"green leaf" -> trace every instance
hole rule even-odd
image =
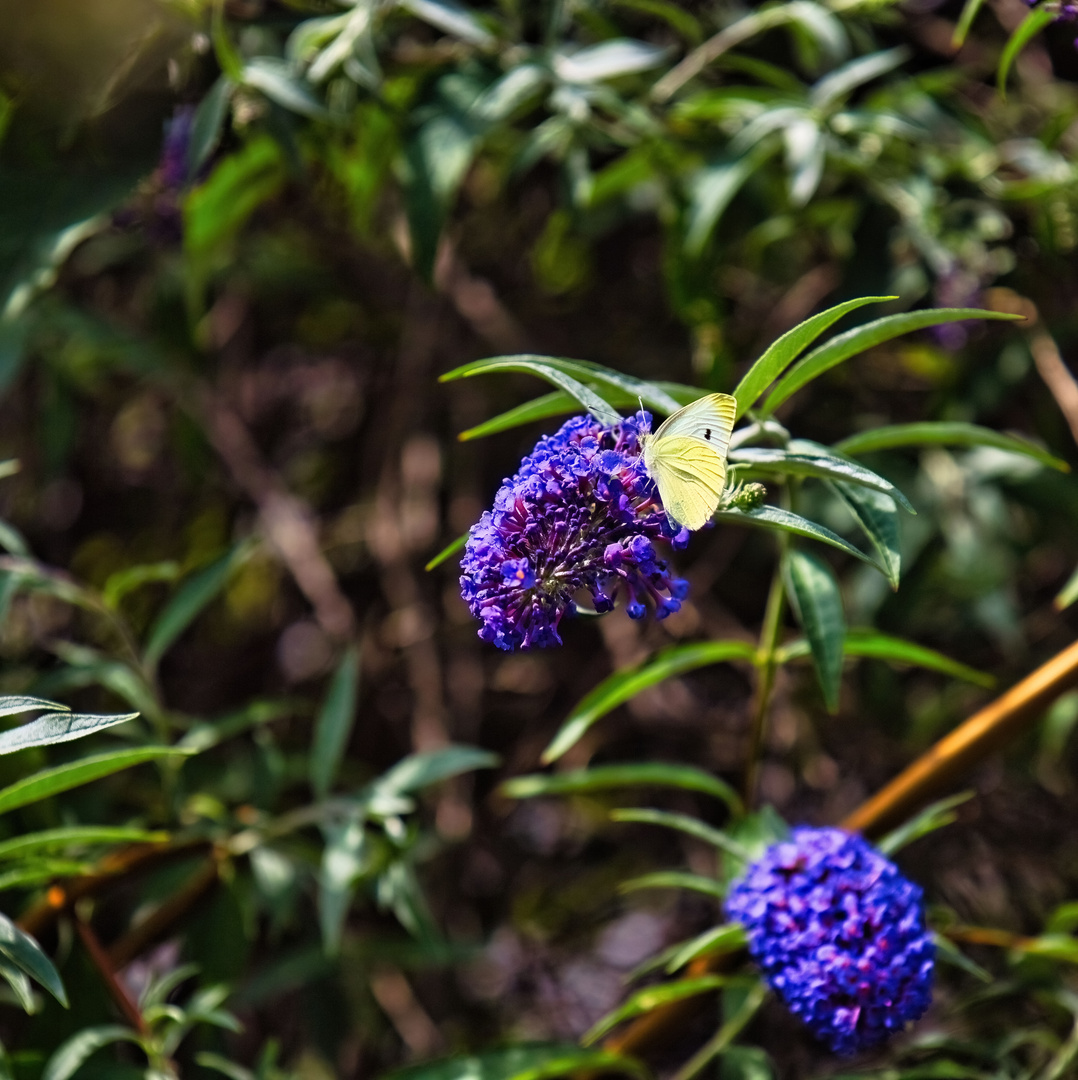
[[[1060,611],[1064,610],[1078,600],[1078,569],[1077,567],[1066,583],[1056,596],[1053,602],[1056,609]]]
[[[32,747],[56,744],[82,738],[94,732],[135,719],[139,713],[103,715],[65,713],[49,714],[0,734],[0,755],[14,752]]]
[[[971,975],[986,985],[990,985],[994,980],[991,974],[966,956],[956,945],[944,935],[933,931],[932,936],[936,959],[950,964]]]
[[[524,1044],[510,1048],[490,1051],[475,1055],[457,1055],[452,1058],[408,1066],[385,1075],[382,1080],[553,1080],[567,1076],[604,1075],[619,1073],[646,1080],[650,1075],[645,1065],[635,1059],[604,1050],[592,1050],[569,1044]]]
[[[741,448],[731,451],[729,459],[732,464],[747,465],[755,472],[759,472],[837,480],[866,487],[886,494],[900,503],[911,513],[915,512],[905,496],[889,481],[868,469],[831,452],[825,447],[807,440],[793,440],[786,449],[770,448]]]
[[[180,565],[174,561],[166,561],[153,564],[143,564],[124,569],[110,575],[102,589],[102,597],[106,606],[115,610],[118,606],[121,599],[128,593],[148,583],[171,582],[180,576]]]
[[[224,123],[236,85],[226,74],[221,74],[203,98],[194,115],[187,152],[187,168],[189,176],[195,177],[207,162],[219,144]]]
[[[691,259],[700,256],[730,203],[750,176],[774,154],[775,146],[769,141],[761,141],[739,156],[723,157],[703,167],[690,177],[688,188],[688,204],[686,212],[684,250]]]
[[[170,747],[144,747],[87,757],[36,773],[0,790],[0,814],[33,803],[140,763],[158,759],[189,756],[192,751]]]
[[[693,979],[685,979],[670,983],[647,987],[634,993],[618,1008],[603,1018],[580,1039],[585,1045],[594,1043],[621,1022],[645,1014],[670,1003],[717,990],[730,985],[742,985],[748,982],[744,977],[711,975]]]
[[[324,950],[329,957],[339,953],[345,920],[358,881],[372,871],[372,851],[365,827],[366,819],[361,807],[356,806],[347,821],[324,825],[325,844],[320,871],[317,903]]]
[[[935,802],[922,810],[902,825],[891,831],[874,844],[884,854],[890,856],[921,837],[926,835],[957,820],[954,809],[974,797],[976,793],[968,790]]]
[[[563,51],[553,54],[552,65],[559,78],[569,83],[582,84],[594,83],[652,69],[661,64],[670,55],[667,48],[642,41],[626,38],[614,38],[570,52]]]
[[[669,828],[682,832],[732,855],[737,859],[748,861],[749,853],[746,848],[725,833],[691,816],[659,810],[627,808],[611,811],[611,820],[621,823],[632,823],[651,824]]]
[[[755,661],[756,649],[749,643],[734,641],[714,641],[670,647],[634,668],[616,672],[606,678],[584,697],[565,721],[540,758],[545,765],[555,761],[571,748],[595,722],[618,706],[642,691],[667,679],[703,666],[733,660]]]
[[[258,90],[273,102],[292,112],[314,119],[326,119],[329,115],[328,110],[311,91],[308,83],[298,78],[287,61],[271,56],[257,56],[250,59],[243,68],[241,80],[244,85]]]
[[[521,370],[540,375],[570,394],[603,420],[599,413],[576,393],[573,388],[558,381],[551,373],[573,380],[576,386],[581,386],[611,412],[611,407],[604,397],[598,397],[586,384],[599,384],[605,388],[604,392],[620,392],[619,397],[628,399],[631,404],[639,400],[664,413],[676,412],[682,405],[682,401],[668,393],[662,384],[631,377],[594,362],[530,354],[486,358],[460,366],[440,376],[440,381],[447,381],[499,370]],[[614,419],[603,419],[604,423],[617,423],[620,417],[613,412]],[[693,390],[691,401],[702,395],[700,390]]]
[[[525,354],[520,356],[494,358],[461,367],[442,375],[439,381],[447,381],[461,377],[467,377],[491,371],[516,371],[537,375],[569,394],[606,426],[619,423],[623,417],[601,397],[585,385],[563,371],[549,358]]]
[[[469,441],[552,417],[566,415],[579,411],[579,404],[575,398],[562,391],[555,391],[524,403],[460,433],[457,437],[459,441]],[[652,386],[667,396],[679,407],[689,404],[701,396],[700,388],[677,383],[655,382]],[[639,397],[661,413],[671,411],[656,404],[654,394],[650,401],[641,394],[611,388],[604,394],[609,404],[618,409],[637,405]]]
[[[997,682],[991,674],[979,671],[926,647],[868,628],[848,630],[844,647],[846,655],[885,660],[893,663],[908,664],[936,671],[989,689]]]
[[[99,844],[122,843],[159,843],[169,840],[169,833],[135,828],[96,826],[68,826],[23,835],[4,841],[0,841],[0,859],[23,858],[48,851]]]
[[[50,992],[62,1006],[68,1007],[68,1000],[60,977],[54,965],[35,939],[15,925],[10,919],[0,913],[0,954]]]
[[[425,570],[429,572],[449,559],[455,554],[463,549],[466,545],[470,532],[466,532],[454,540],[433,557],[425,566]]]
[[[470,43],[482,47],[493,47],[498,43],[493,36],[482,24],[474,13],[461,5],[447,0],[400,0],[400,6],[436,28]]]
[[[722,925],[709,929],[683,945],[669,960],[666,967],[666,973],[672,974],[699,957],[716,952],[732,952],[747,946],[747,936],[744,927],[738,923]]]
[[[988,688],[995,684],[995,677],[960,663],[940,653],[906,640],[884,634],[871,628],[848,630],[843,647],[844,655],[851,657],[879,659],[899,664],[906,664],[932,670]],[[783,663],[810,655],[809,643],[801,639],[787,643],[778,650],[779,663]]]
[[[33,991],[30,981],[24,972],[0,952],[0,975],[7,983],[25,1012],[31,1015],[37,1011],[38,1004],[35,1000]]]
[[[713,519],[718,523],[742,524],[785,531],[828,544],[867,563],[886,575],[884,568],[872,558],[825,527],[782,508],[767,505],[748,511],[728,509],[718,511]]]
[[[737,400],[739,417],[754,405],[764,391],[816,338],[847,313],[868,304],[895,300],[894,296],[874,296],[859,298],[837,305],[800,323],[777,339],[752,365],[740,381],[733,395]],[[765,411],[773,411],[765,405]]]
[[[794,548],[785,553],[784,574],[791,605],[808,638],[817,675],[828,711],[837,712],[841,685],[845,623],[840,587],[831,568],[816,555]]]
[[[712,878],[686,872],[670,871],[660,871],[633,878],[619,883],[618,892],[625,893],[648,889],[662,889],[666,888],[683,889],[698,892],[720,901],[726,895],[722,884]]]
[[[901,556],[897,510],[893,499],[886,494],[852,484],[837,481],[830,484],[832,489],[855,517],[862,530],[876,551],[881,566],[893,590],[898,588],[901,570]]]
[[[474,747],[463,745],[450,745],[440,749],[409,755],[396,764],[370,785],[370,789],[380,795],[398,796],[412,793],[453,776],[478,769],[497,767],[500,761],[497,755]]]
[[[109,1044],[121,1041],[140,1043],[139,1035],[134,1030],[118,1025],[103,1025],[84,1029],[63,1043],[48,1060],[41,1075],[41,1080],[69,1080],[89,1057],[99,1049]]]
[[[853,456],[898,447],[932,445],[987,446],[1027,456],[1062,472],[1071,471],[1068,464],[1026,439],[1004,434],[981,426],[960,422],[920,422],[907,424],[885,426],[857,433],[835,444],[834,449]]]
[[[230,551],[213,563],[192,575],[182,586],[158,617],[150,629],[143,657],[144,663],[152,670],[162,657],[207,605],[211,603],[223,589],[232,575],[252,553],[255,545],[251,540],[245,540],[234,546]]]
[[[1006,97],[1006,83],[1009,72],[1021,51],[1029,42],[1034,37],[1058,18],[1058,11],[1051,6],[1043,6],[1033,7],[1009,38],[1002,52],[997,73],[997,88],[1002,97]]]
[[[0,699],[0,717],[4,717],[34,710],[43,709],[52,712],[64,712],[69,711],[67,706],[31,696],[17,695],[2,695]]]
[[[316,717],[310,759],[310,776],[312,788],[318,801],[326,798],[335,778],[355,720],[360,664],[358,645],[346,650],[331,681],[321,709]]]
[[[653,762],[621,765],[604,765],[562,773],[529,775],[515,778],[503,783],[500,790],[508,797],[522,799],[540,796],[589,793],[629,786],[662,786],[694,791],[714,796],[724,802],[735,814],[741,812],[741,800],[730,785],[709,773],[691,766]]]
[[[951,308],[917,311],[890,315],[856,327],[833,338],[804,357],[783,377],[768,397],[760,411],[766,417],[803,386],[844,361],[881,343],[913,331],[947,323],[975,319],[1013,320],[1020,317],[1005,313],[979,309]],[[846,449],[840,443],[836,449]]]
[[[951,44],[956,51],[964,44],[976,16],[983,5],[984,0],[966,0],[953,34]]]

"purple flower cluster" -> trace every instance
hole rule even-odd
[[[924,920],[922,889],[905,878],[896,866],[863,839],[835,828],[794,828],[790,839],[771,845],[732,887],[725,904],[727,915],[745,925],[750,951],[768,982],[794,1014],[836,1053],[849,1054],[883,1041],[923,1014],[930,1003],[935,950]]]
[[[596,612],[609,612],[623,590],[631,618],[642,618],[651,600],[659,619],[678,609],[687,592],[687,583],[675,577],[654,550],[653,541],[660,538],[684,548],[689,532],[669,522],[641,456],[640,435],[649,430],[650,417],[643,412],[608,428],[589,415],[569,419],[555,435],[543,437],[515,475],[504,482],[492,506],[471,529],[462,561],[461,594],[482,624],[478,636],[504,650],[561,644],[558,628],[563,616],[576,612],[575,595],[587,591]]]

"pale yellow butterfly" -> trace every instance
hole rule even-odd
[[[713,515],[721,502],[726,480],[726,460],[737,407],[736,399],[730,395],[715,393],[700,398],[670,415],[653,434],[646,434],[641,437],[645,467],[656,485],[668,517],[691,530],[699,530]]]

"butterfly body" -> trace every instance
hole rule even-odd
[[[652,434],[645,434],[641,439],[645,466],[656,486],[668,517],[691,530],[698,530],[712,517],[720,503],[726,482],[726,460],[732,428],[736,418],[736,400],[727,394],[711,394],[697,400],[674,413]]]

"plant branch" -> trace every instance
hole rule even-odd
[[[116,976],[113,964],[88,923],[78,916],[75,921],[78,932],[93,963],[101,975],[112,998],[130,1025],[144,1037],[150,1033],[137,1006]]]

